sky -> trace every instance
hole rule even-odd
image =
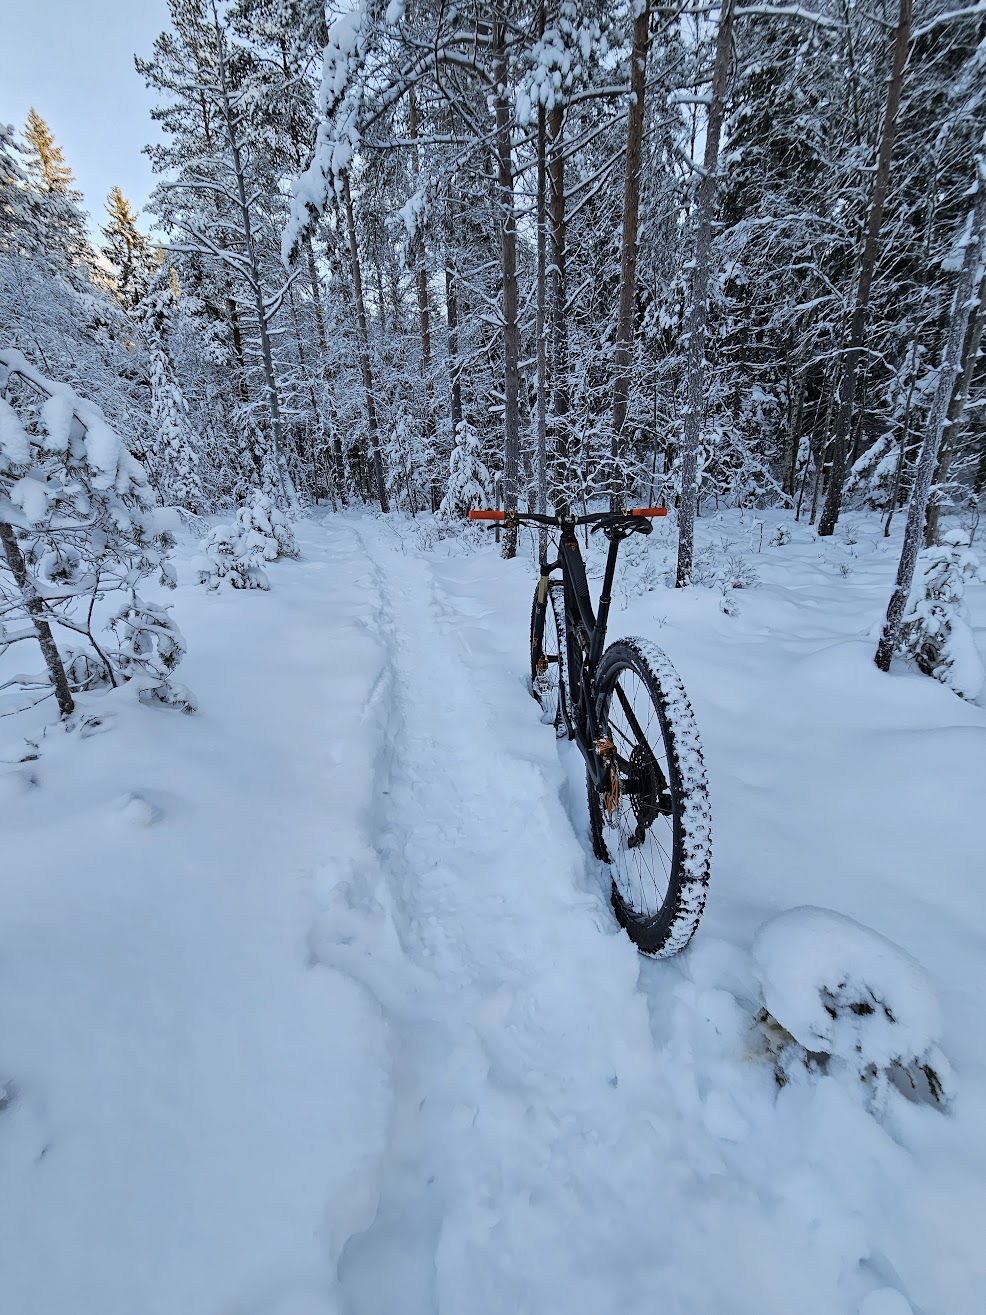
[[[91,227],[98,227],[105,217],[104,201],[112,186],[118,185],[137,208],[142,211],[154,181],[149,162],[140,149],[157,135],[149,114],[154,99],[133,66],[134,53],[149,56],[154,39],[168,24],[167,0],[31,0],[27,3],[6,5],[0,41],[0,120],[21,129],[32,104],[47,122],[73,171],[91,217]],[[144,226],[150,227],[150,217],[145,215]]]

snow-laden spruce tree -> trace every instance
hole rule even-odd
[[[959,528],[942,533],[940,543],[923,550],[918,554],[914,578],[903,620],[897,651],[899,655],[912,658],[923,672],[936,678],[967,700],[975,700],[986,681],[986,672],[977,647],[964,597],[966,582],[982,580],[979,560],[969,545],[968,535]]]
[[[114,295],[126,310],[132,312],[140,306],[160,272],[150,240],[137,227],[137,214],[118,186],[110,190],[106,203],[108,222],[100,230],[107,242],[101,249],[101,254],[113,269]]]
[[[428,474],[429,462],[428,439],[406,406],[400,405],[393,417],[391,430],[385,442],[385,467],[388,473],[387,489],[391,505],[407,510],[413,515],[429,507],[429,485]]]
[[[150,455],[159,494],[166,505],[174,505],[196,513],[203,511],[207,505],[200,474],[198,444],[191,428],[188,407],[178,381],[168,344],[169,327],[175,310],[175,299],[166,274],[162,272],[139,305],[139,313],[145,327],[151,359]]]
[[[493,481],[488,469],[482,459],[479,436],[468,420],[464,419],[457,424],[450,460],[448,486],[439,508],[439,516],[447,521],[461,518],[474,508],[491,506]]]
[[[166,609],[141,599],[136,590],[151,574],[171,588],[175,582],[154,510],[155,499],[143,469],[97,407],[66,384],[46,378],[16,349],[0,349],[0,652],[32,637],[40,643],[49,677],[17,677],[15,683],[43,688],[50,681],[63,715],[73,711],[72,688],[136,681],[142,698],[192,708],[195,701],[171,679],[186,645]],[[109,636],[96,634],[97,622],[106,618],[107,596],[117,594],[121,601],[109,618]],[[63,655],[55,643],[53,629],[71,636]]]

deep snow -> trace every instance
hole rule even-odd
[[[9,1093],[0,1121],[0,1310],[17,1315],[493,1315],[653,1311],[696,1315],[979,1315],[986,1301],[981,1229],[986,1216],[986,903],[982,894],[986,713],[906,669],[882,676],[871,657],[897,557],[873,521],[850,517],[830,542],[795,526],[791,543],[768,546],[780,513],[700,522],[718,561],[742,560],[761,577],[752,589],[668,591],[656,579],[670,550],[667,527],[629,554],[609,634],[642,634],[666,649],[688,688],[705,744],[714,814],[713,880],[705,916],[690,950],[667,964],[641,960],[617,927],[588,844],[581,759],[542,724],[524,683],[532,572],[530,557],[504,564],[482,530],[470,551],[406,519],[347,514],[300,524],[301,560],[271,566],[271,592],[210,595],[191,584],[196,543],[181,544],[176,615],[190,646],[180,674],[200,699],[194,717],[138,705],[127,690],[82,700],[90,725],[66,734],[40,710],[0,722],[0,1083]],[[840,1076],[804,1073],[779,1090],[753,1019],[761,1004],[752,943],[767,919],[803,904],[832,909],[887,937],[923,966],[941,1005],[941,1047],[955,1069],[956,1095],[947,1113],[894,1094],[881,1114]],[[986,622],[986,588],[970,587],[973,620]]]

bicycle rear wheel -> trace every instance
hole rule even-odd
[[[603,738],[612,743],[616,774],[602,797],[588,780],[588,792],[593,845],[596,856],[612,865],[612,903],[617,917],[640,951],[666,958],[683,949],[694,933],[705,905],[711,854],[711,825],[706,775],[694,716],[680,679],[664,653],[643,639],[623,639],[608,647],[600,663],[595,682],[596,709]]]
[[[537,635],[537,590],[532,605],[530,647],[531,669],[531,692],[542,706],[544,722],[554,725],[556,733],[560,736],[567,731],[565,713],[571,709],[568,702],[567,655],[567,633],[564,602],[564,587],[561,581],[549,581],[542,632]]]

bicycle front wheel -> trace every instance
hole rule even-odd
[[[602,736],[614,768],[608,790],[600,794],[589,780],[588,794],[595,855],[612,866],[612,902],[616,916],[640,951],[666,958],[683,949],[694,934],[705,905],[711,854],[711,824],[706,775],[696,723],[682,683],[669,660],[657,647],[641,639],[623,639],[608,647],[600,663],[595,682],[596,708]]]

